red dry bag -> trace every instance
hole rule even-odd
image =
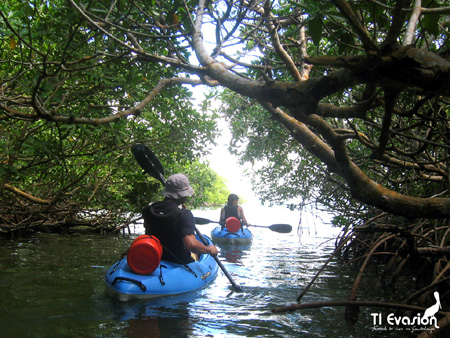
[[[241,226],[241,222],[235,217],[228,217],[225,221],[226,226],[228,231],[231,232],[236,232],[239,230]]]
[[[162,252],[162,247],[159,240],[154,236],[145,235],[141,235],[136,238],[132,243],[130,248],[127,254],[127,262],[132,271],[138,274],[144,275],[149,274],[155,270],[159,265],[161,260]]]

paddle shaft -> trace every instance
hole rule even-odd
[[[133,153],[139,165],[143,168],[146,173],[160,181],[165,187],[165,182],[163,170],[164,170],[162,165],[156,156],[149,148],[144,145],[139,145],[139,147],[135,147]],[[216,255],[212,256],[226,276],[234,288],[236,292],[241,292],[242,290],[234,281],[231,276],[220,261]],[[203,243],[206,247],[208,243],[203,236],[198,230],[197,227],[194,227],[197,234]],[[146,156],[142,156],[142,152],[146,152]]]
[[[196,219],[201,219],[203,222],[203,220],[206,221],[206,220],[209,222],[205,223],[203,224],[211,223],[215,223],[220,224],[220,222],[216,221],[209,220],[201,218],[196,217]],[[251,225],[245,224],[243,225],[257,227],[266,228],[270,228],[267,226],[255,225]]]
[[[247,225],[250,226],[264,228],[269,229],[276,232],[283,233],[287,233],[291,232],[292,228],[293,227],[288,224],[273,224],[269,226],[253,225]]]
[[[264,228],[269,229],[276,232],[283,233],[287,233],[291,232],[292,228],[293,227],[288,224],[273,224],[269,226],[253,225],[247,225],[247,226]],[[210,220],[205,218],[195,217],[196,221],[196,224],[202,224],[215,223],[220,224],[219,222]]]
[[[237,292],[242,292],[242,290],[234,281],[231,276],[220,261],[217,256],[212,256],[215,260],[226,276],[234,288]],[[197,228],[196,226],[195,229],[195,230],[197,234],[205,246],[206,244],[207,246],[207,242]]]
[[[251,224],[244,224],[245,226],[252,227],[258,227],[263,228],[270,229],[270,226],[255,225]],[[221,223],[216,221],[212,221],[208,223],[215,223],[219,224]]]

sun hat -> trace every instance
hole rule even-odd
[[[193,195],[195,190],[190,186],[188,178],[182,174],[174,174],[167,179],[165,187],[162,194],[168,198],[177,199]]]

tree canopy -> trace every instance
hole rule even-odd
[[[209,111],[207,100],[198,106],[187,87],[165,87],[159,97],[154,89],[160,79],[176,77],[180,72],[176,69],[138,60],[131,53],[104,34],[93,29],[83,17],[65,1],[47,2],[4,1],[0,5],[0,36],[1,40],[0,63],[1,84],[0,97],[0,215],[1,231],[48,227],[56,231],[62,227],[90,225],[113,229],[132,220],[129,211],[139,211],[145,203],[159,198],[160,185],[144,175],[130,152],[131,145],[138,142],[148,144],[164,164],[168,175],[181,171],[191,177],[197,196],[190,201],[192,206],[223,201],[227,194],[223,181],[204,164],[198,162],[216,136],[216,115]]]
[[[13,184],[15,171],[34,171],[31,163],[14,166],[18,152],[25,155],[31,146],[47,153],[45,159],[57,176],[63,174],[56,169],[76,166],[69,151],[58,157],[51,153],[62,146],[97,157],[91,165],[95,166],[110,153],[102,142],[88,142],[108,136],[108,141],[122,147],[134,140],[171,140],[170,156],[186,156],[201,151],[202,140],[210,139],[213,129],[208,114],[201,114],[190,106],[190,95],[183,85],[225,88],[228,92],[227,110],[236,136],[246,146],[243,160],[268,159],[270,177],[263,177],[280,190],[297,183],[306,194],[315,195],[325,181],[328,187],[342,186],[355,200],[393,214],[409,217],[447,218],[450,214],[450,200],[448,196],[448,153],[449,143],[448,98],[450,91],[448,49],[448,8],[438,1],[216,1],[103,1],[71,0],[26,2],[7,0],[0,5],[2,24],[2,85],[0,107],[3,133],[14,133],[14,138],[1,138],[9,152],[4,153],[2,189],[18,193]],[[69,193],[80,186],[73,181],[58,188],[59,195]],[[81,145],[79,132],[92,134]],[[53,199],[43,193],[39,198],[51,204]],[[127,131],[128,137],[115,132],[116,128]],[[115,172],[105,172],[97,178],[102,179]],[[123,157],[106,159],[125,163]],[[311,170],[317,179],[302,173]],[[129,119],[143,121],[130,126]],[[78,178],[85,174],[81,169]]]

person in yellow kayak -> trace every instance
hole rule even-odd
[[[236,231],[244,225],[249,225],[245,216],[243,208],[239,204],[239,197],[235,194],[229,194],[227,204],[221,209],[220,214],[220,218],[219,223],[222,227],[222,229],[227,225],[227,227],[230,231],[230,227],[226,223],[227,219],[230,217],[234,217],[239,220],[240,224],[238,229],[235,228],[231,231]]]

